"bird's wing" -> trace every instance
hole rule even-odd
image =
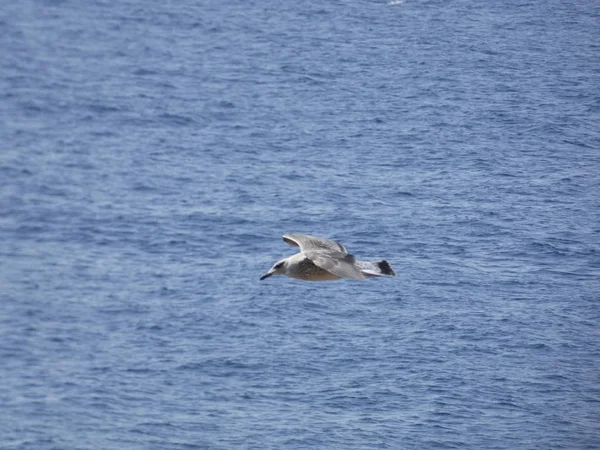
[[[366,279],[355,263],[356,263],[355,257],[344,252],[329,252],[325,253],[320,251],[303,251],[304,255],[319,267],[333,274],[343,278],[349,278],[359,280]]]
[[[346,248],[340,243],[332,240],[310,236],[311,235],[293,234],[285,234],[283,237],[284,242],[292,246],[298,246],[302,252],[315,251],[326,253],[333,252],[343,253],[344,255],[348,254]]]

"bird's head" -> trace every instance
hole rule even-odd
[[[260,277],[260,280],[263,280],[271,276],[276,275],[285,275],[287,270],[287,266],[288,262],[287,259],[282,259],[274,264],[271,269]]]

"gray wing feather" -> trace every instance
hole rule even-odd
[[[331,273],[340,277],[361,280],[365,279],[365,278],[361,271],[355,265],[355,257],[344,252],[329,252],[325,253],[317,251],[303,251],[307,258],[311,260],[317,266]]]
[[[331,252],[335,252],[347,254],[347,249],[340,243],[329,239],[314,237],[314,236],[298,234],[286,234],[282,236],[285,243],[294,246],[299,246],[301,251],[305,253],[308,251]]]

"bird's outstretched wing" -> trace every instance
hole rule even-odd
[[[284,242],[292,246],[298,246],[302,252],[306,253],[307,252],[314,251],[327,253],[332,252],[342,253],[343,255],[347,255],[348,253],[346,249],[341,243],[328,239],[315,237],[314,236],[298,234],[285,234],[283,237]]]
[[[339,252],[303,251],[303,254],[317,266],[337,276],[344,278],[349,278],[359,280],[365,279],[365,277],[357,266],[355,257],[346,253]]]

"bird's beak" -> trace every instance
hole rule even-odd
[[[273,275],[274,273],[274,271],[273,270],[269,270],[267,273],[263,274],[260,278],[261,281]]]

